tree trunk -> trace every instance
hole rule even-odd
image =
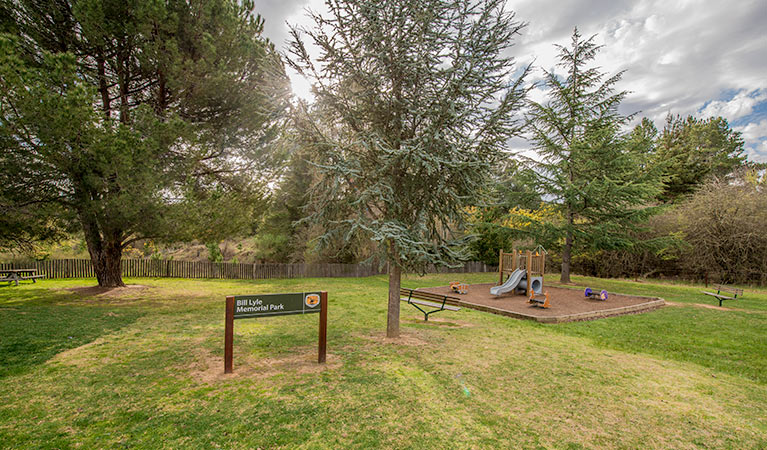
[[[569,228],[566,234],[565,244],[562,256],[562,264],[560,280],[561,283],[570,283],[571,256],[572,252],[573,242],[574,239],[572,229],[574,225],[574,214],[570,209],[567,215]]]
[[[390,259],[388,265],[389,287],[388,309],[387,320],[387,338],[398,338],[400,334],[399,326],[400,322],[400,296],[401,274],[401,269],[395,262]]]
[[[125,286],[121,276],[121,265],[122,249],[120,233],[115,232],[110,234],[106,232],[106,238],[102,236],[98,229],[96,221],[81,214],[81,221],[88,249],[97,279],[99,287],[118,287]]]
[[[120,242],[105,242],[103,246],[103,250],[99,253],[95,255],[90,255],[93,262],[99,286],[104,287],[116,287],[125,286],[121,276],[121,253],[122,251]]]
[[[572,234],[568,232],[563,250],[562,257],[562,261],[560,281],[562,283],[570,283],[570,268],[572,244],[573,242]]]
[[[105,59],[103,55],[103,50],[99,48],[96,56],[98,77],[99,81],[99,90],[102,100],[102,110],[107,120],[111,119],[111,103],[109,90],[106,78],[106,74]]]

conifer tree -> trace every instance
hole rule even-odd
[[[140,0],[0,0],[0,11],[10,12],[0,25],[8,34],[0,35],[0,209],[29,214],[24,220],[0,221],[0,229],[26,223],[60,225],[83,232],[100,286],[123,286],[120,265],[123,249],[133,241],[149,238],[166,241],[194,239],[217,240],[244,229],[251,220],[250,213],[263,195],[263,176],[290,92],[282,63],[273,46],[262,37],[263,21],[253,11],[253,1],[220,0],[147,2]],[[20,232],[39,234],[40,225]]]
[[[744,143],[741,133],[731,129],[726,119],[720,117],[701,119],[690,116],[685,117],[669,115],[662,131],[656,141],[656,159],[664,165],[665,183],[660,198],[666,202],[671,202],[679,198],[684,198],[701,186],[711,177],[726,177],[745,162]]]
[[[559,46],[559,66],[567,71],[566,79],[552,72],[545,72],[548,101],[544,103],[529,102],[532,140],[540,158],[531,162],[539,176],[539,186],[542,193],[548,194],[552,203],[560,212],[563,219],[561,223],[548,223],[549,231],[558,234],[562,242],[562,259],[561,282],[570,282],[570,264],[574,248],[616,249],[631,248],[634,243],[633,233],[655,209],[646,206],[661,190],[660,165],[648,164],[652,133],[627,133],[623,130],[632,117],[620,114],[617,110],[627,91],[616,92],[614,86],[621,78],[623,72],[607,77],[598,68],[587,66],[594,59],[601,47],[594,43],[595,36],[584,40],[576,28],[573,33],[570,47]]]
[[[478,200],[508,138],[520,131],[515,112],[522,107],[524,69],[516,71],[508,49],[523,26],[506,7],[504,0],[327,0],[328,16],[310,13],[315,25],[311,30],[293,28],[292,65],[313,80],[313,91],[323,120],[298,120],[306,145],[311,145],[317,153],[320,180],[311,192],[312,214],[308,219],[324,225],[326,242],[339,235],[349,241],[360,235],[377,242],[380,258],[388,262],[389,285],[387,337],[399,336],[400,277],[403,270],[421,271],[430,264],[449,265],[466,256],[461,231],[466,206]],[[303,37],[320,53],[312,57]]]

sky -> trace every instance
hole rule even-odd
[[[601,0],[568,1],[564,0],[509,0],[508,8],[516,12],[516,18],[528,24],[510,51],[520,66],[533,63],[535,70],[530,82],[542,80],[542,69],[562,73],[555,65],[557,53],[554,44],[567,45],[576,25],[583,36],[596,35],[595,41],[604,46],[594,63],[610,74],[626,70],[617,88],[631,92],[621,106],[621,112],[651,118],[660,130],[668,114],[692,115],[702,118],[721,116],[728,120],[732,128],[742,133],[749,161],[767,162],[767,0],[655,0],[633,1]],[[256,10],[265,20],[265,34],[283,53],[287,53],[288,24],[309,26],[305,8],[325,12],[324,0],[256,0]],[[298,97],[311,99],[308,82],[295,73],[290,73],[293,90]],[[545,101],[544,88],[535,88],[530,94],[535,101]],[[516,139],[512,144],[524,150],[525,142]]]

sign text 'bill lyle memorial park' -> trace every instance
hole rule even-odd
[[[242,295],[226,297],[225,334],[225,373],[232,373],[233,341],[233,327],[235,319],[254,318],[268,316],[319,313],[318,363],[324,363],[326,358],[327,312],[327,291],[277,294]]]

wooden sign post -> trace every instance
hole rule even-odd
[[[327,292],[323,291],[316,292],[230,296],[226,296],[225,328],[224,373],[232,373],[233,347],[233,334],[234,320],[238,319],[297,314],[319,313],[318,359],[318,363],[325,363],[326,357],[327,327],[327,313],[328,305]]]

